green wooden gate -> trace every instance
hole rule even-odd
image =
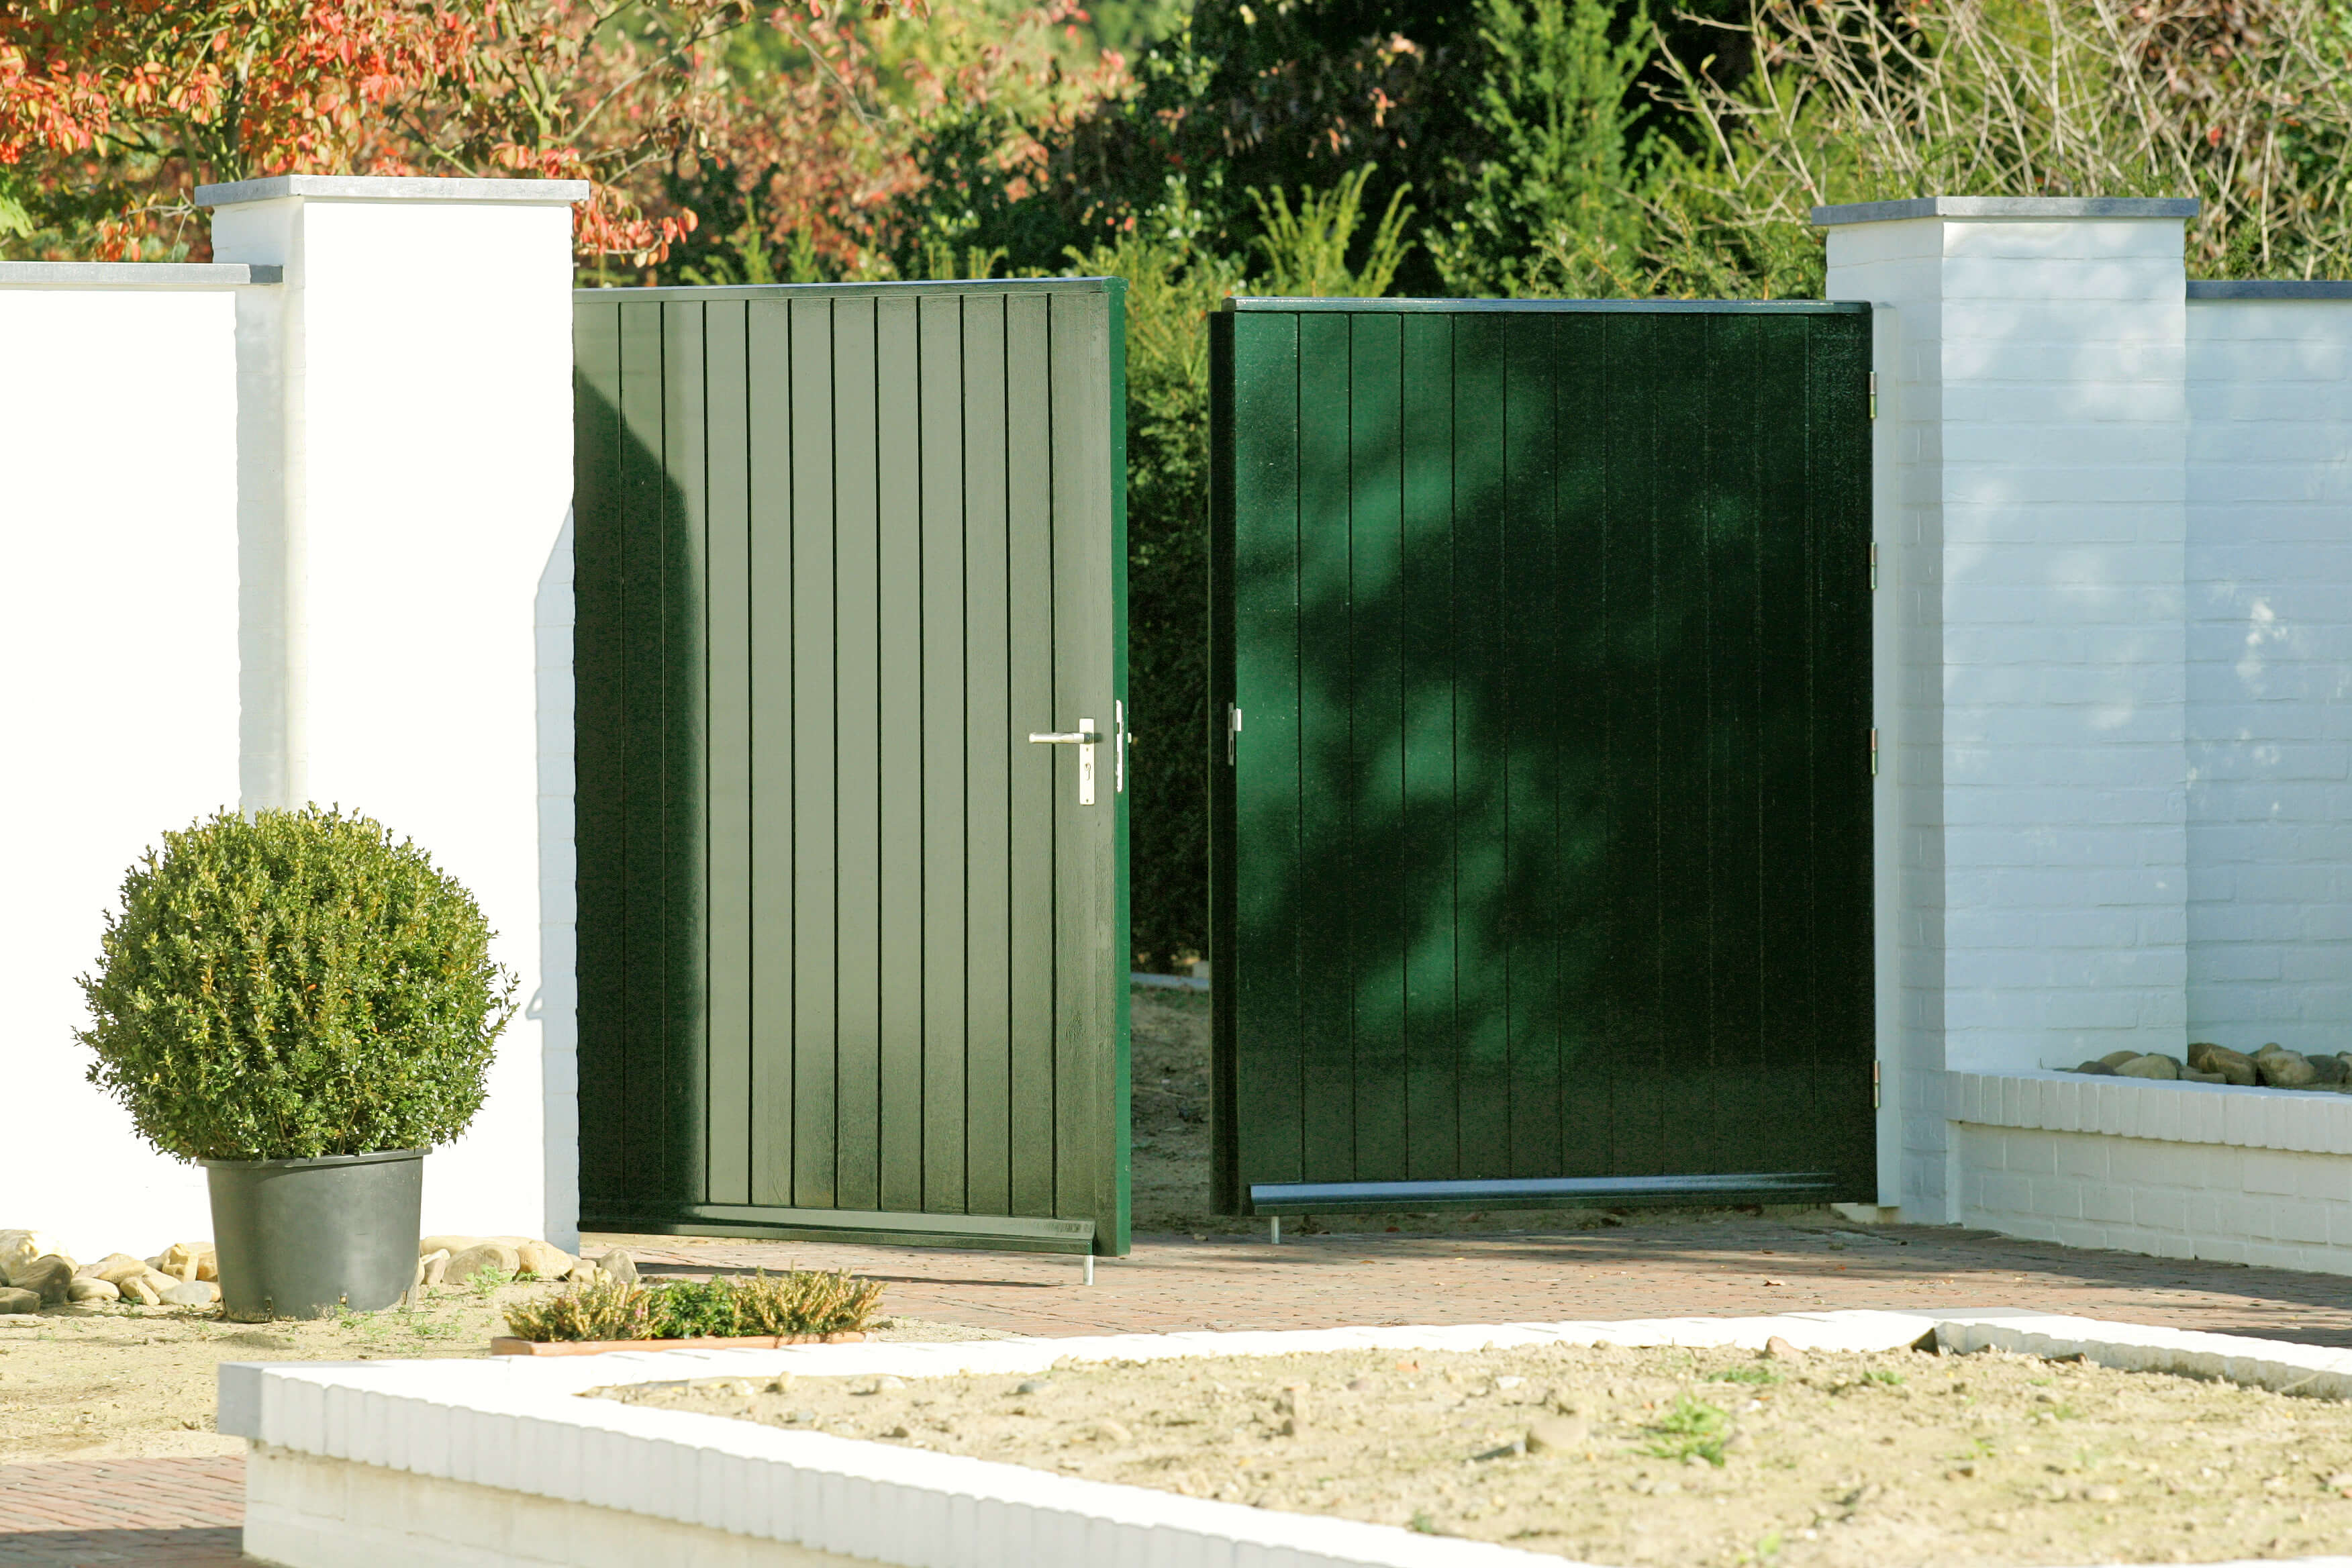
[[[1015,283],[583,290],[577,297],[576,643],[582,1226],[593,1229],[871,1238],[1119,1255],[1129,1245],[1123,285],[1113,279]]]
[[[1217,1197],[1228,1213],[1643,1202],[1868,1201],[1874,1197],[1869,595],[1869,312],[1862,305],[1234,300],[1214,323],[1213,695],[1224,721],[1212,768]]]

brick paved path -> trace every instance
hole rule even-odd
[[[142,1568],[222,1568],[243,1562],[240,1547],[244,1461],[238,1457],[45,1463],[0,1466],[0,1568],[63,1568],[132,1563]]]
[[[1719,1221],[1644,1224],[1553,1237],[1287,1236],[1279,1248],[1262,1240],[1146,1238],[1129,1259],[1102,1261],[1088,1289],[1075,1258],[815,1244],[691,1242],[673,1237],[591,1237],[590,1250],[628,1244],[650,1274],[805,1267],[850,1268],[887,1282],[887,1310],[903,1316],[1038,1334],[1732,1314],[1858,1307],[2017,1307],[2352,1348],[2352,1279],[2083,1251],[1941,1227],[1859,1228],[1737,1217]],[[236,1563],[243,1467],[236,1458],[0,1466],[0,1568],[224,1568]]]
[[[1854,1308],[2014,1307],[2352,1348],[2352,1278],[2084,1251],[1948,1227],[1869,1228],[1738,1218],[1643,1225],[1549,1237],[1318,1236],[1252,1240],[1149,1237],[1126,1259],[1099,1261],[1095,1287],[1083,1289],[1076,1258],[792,1243],[686,1242],[675,1237],[591,1237],[588,1250],[625,1243],[652,1271],[845,1267],[887,1281],[886,1311],[919,1318],[1038,1334],[1332,1326],[1336,1324],[1617,1319]]]

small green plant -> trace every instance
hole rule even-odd
[[[1376,166],[1368,163],[1325,191],[1302,190],[1295,212],[1284,189],[1276,185],[1270,197],[1254,187],[1249,190],[1265,231],[1257,242],[1269,262],[1271,292],[1285,296],[1376,298],[1385,294],[1404,256],[1413,247],[1404,230],[1415,209],[1403,202],[1409,185],[1399,185],[1369,240],[1369,252],[1361,268],[1350,268],[1347,256],[1366,214],[1361,198]]]
[[[564,1292],[510,1306],[505,1315],[513,1335],[532,1342],[632,1340],[652,1338],[653,1292],[646,1287],[604,1275]]]
[[[1719,1371],[1710,1375],[1709,1381],[1755,1385],[1769,1385],[1780,1384],[1784,1380],[1780,1373],[1768,1367],[1759,1366],[1741,1366]]]
[[[1724,1464],[1724,1446],[1731,1432],[1728,1414],[1719,1407],[1684,1394],[1678,1395],[1669,1411],[1647,1429],[1654,1436],[1638,1451],[1664,1459],[1686,1460],[1694,1455],[1718,1468]]]
[[[1438,1534],[1436,1523],[1432,1515],[1425,1510],[1416,1510],[1408,1521],[1407,1528],[1412,1531],[1427,1534]]]
[[[1865,1370],[1862,1375],[1862,1382],[1894,1386],[1905,1384],[1907,1380],[1905,1374],[1886,1369],[1873,1368]]]
[[[647,1287],[630,1287],[604,1279],[538,1301],[518,1304],[506,1314],[514,1335],[530,1341],[652,1339],[663,1340],[862,1331],[873,1322],[883,1297],[880,1284],[845,1273],[795,1270],[779,1276],[761,1273],[747,1280],[719,1276],[707,1282],[679,1281]]]
[[[514,1281],[520,1276],[493,1267],[484,1267],[462,1283],[479,1298],[487,1299],[494,1295],[498,1289]]]
[[[136,1130],[160,1151],[184,1161],[301,1158],[430,1147],[455,1140],[481,1106],[495,1041],[512,1014],[516,980],[489,956],[492,934],[472,896],[419,849],[368,817],[310,806],[297,811],[226,812],[164,837],[124,878],[119,910],[108,917],[97,973],[80,978],[92,1022],[76,1037],[97,1056],[87,1077],[130,1110]]]

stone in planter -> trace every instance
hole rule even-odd
[[[162,1305],[162,1293],[150,1282],[152,1278],[163,1278],[171,1287],[181,1283],[163,1277],[142,1274],[121,1280],[119,1285],[123,1299],[140,1306],[155,1307]]]
[[[149,1270],[149,1266],[145,1261],[117,1251],[92,1264],[85,1265],[77,1272],[79,1277],[99,1279],[120,1287],[125,1279],[143,1277]]]
[[[437,1249],[419,1258],[416,1277],[412,1286],[411,1303],[421,1299],[425,1292],[441,1287],[452,1255],[446,1249]]]
[[[69,1282],[67,1300],[73,1304],[91,1305],[121,1300],[121,1290],[112,1282],[91,1277],[79,1276]]]
[[[2119,1049],[2104,1055],[2099,1060],[2110,1068],[2120,1070],[2123,1066],[2140,1058],[2143,1053],[2130,1049]]]
[[[77,1267],[70,1258],[52,1252],[22,1265],[11,1266],[7,1281],[12,1287],[35,1291],[45,1303],[54,1304],[64,1302]]]
[[[520,1269],[542,1279],[558,1280],[568,1276],[580,1260],[545,1241],[526,1240],[518,1248]]]
[[[2253,1058],[2239,1052],[2207,1042],[2190,1044],[2188,1053],[2188,1065],[2201,1071],[2221,1075],[2223,1082],[2250,1088],[2257,1083],[2258,1076]]]
[[[625,1283],[635,1285],[638,1280],[638,1273],[633,1257],[624,1248],[614,1248],[598,1261],[598,1267],[604,1274]]]
[[[11,1287],[0,1287],[0,1313],[9,1315],[37,1312],[43,1304],[39,1292]]]
[[[216,1303],[219,1297],[218,1286],[208,1281],[188,1280],[175,1282],[171,1289],[161,1293],[163,1304],[184,1307],[208,1307]]]
[[[2306,1058],[2314,1070],[2315,1085],[2333,1087],[2346,1082],[2348,1078],[2352,1078],[2352,1071],[2339,1057],[2326,1054],[2311,1054]]]
[[[2174,1080],[2179,1078],[2179,1065],[2172,1057],[2151,1053],[2138,1056],[2114,1068],[2116,1076],[2147,1079]]]
[[[486,1241],[467,1247],[452,1255],[447,1261],[446,1278],[452,1284],[459,1287],[469,1285],[477,1275],[486,1270],[494,1270],[510,1277],[520,1269],[520,1258],[515,1248],[495,1241]]]
[[[2193,1082],[2213,1084],[2223,1084],[2229,1081],[2221,1073],[2201,1071],[2192,1067],[2183,1067],[2179,1075],[2181,1080]]]
[[[2116,1076],[2117,1069],[2100,1059],[2084,1060],[2074,1070],[2079,1073],[2098,1076]]]
[[[2316,1071],[2307,1058],[2273,1043],[2265,1047],[2253,1059],[2260,1082],[2269,1087],[2292,1089],[2307,1087],[2316,1081]]]

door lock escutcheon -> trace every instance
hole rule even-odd
[[[1097,749],[1104,737],[1095,730],[1091,718],[1081,718],[1077,731],[1067,732],[1031,732],[1027,738],[1033,744],[1072,744],[1078,748],[1078,804],[1083,806],[1095,805],[1096,799]]]

